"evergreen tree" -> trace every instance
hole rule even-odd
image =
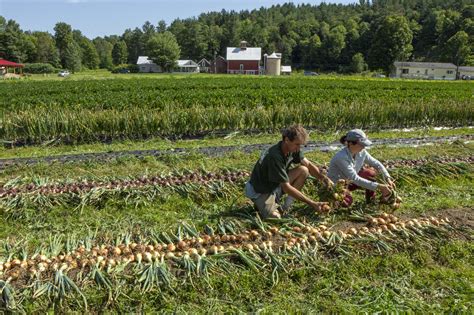
[[[127,47],[125,42],[123,41],[117,41],[113,47],[112,52],[112,56],[113,64],[116,65],[123,64],[127,63],[128,55]]]

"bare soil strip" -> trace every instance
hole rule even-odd
[[[266,143],[264,144],[238,145],[232,146],[219,146],[198,148],[194,149],[176,148],[164,150],[143,150],[121,151],[92,153],[59,155],[29,158],[20,158],[0,159],[0,169],[4,169],[11,166],[26,165],[32,165],[40,163],[62,163],[92,161],[106,161],[119,158],[130,157],[143,158],[149,156],[153,156],[158,157],[166,155],[183,155],[193,153],[197,153],[209,156],[221,156],[230,152],[239,151],[249,153],[256,151],[260,151],[268,148],[271,144]],[[388,145],[391,146],[416,146],[440,143],[451,143],[457,141],[469,141],[474,139],[474,135],[462,135],[458,136],[424,137],[386,139],[372,139],[374,146]],[[336,150],[342,146],[339,142],[309,142],[303,150],[305,152],[320,151],[324,152]]]

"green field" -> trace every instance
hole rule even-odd
[[[208,76],[160,76],[90,77],[86,74],[77,79],[36,78],[19,81],[0,82],[0,137],[6,144],[0,151],[0,159],[133,150],[187,148],[190,153],[90,161],[7,166],[0,168],[0,312],[29,313],[111,312],[242,313],[315,313],[407,312],[414,313],[472,313],[474,294],[473,198],[474,192],[472,126],[473,117],[472,84],[463,82],[433,82],[327,77],[310,78],[301,76],[287,78]],[[300,202],[283,219],[261,222],[243,193],[243,185],[260,153],[237,150],[213,157],[192,150],[204,147],[275,143],[280,137],[277,130],[296,121],[312,128],[311,141],[334,142],[350,127],[366,128],[371,139],[464,136],[464,140],[408,147],[381,145],[369,149],[372,155],[394,166],[390,170],[403,201],[389,223],[370,224],[372,218],[385,218],[386,205],[365,205],[363,193],[354,193],[355,203],[349,210],[335,210],[325,217],[314,213]],[[314,151],[305,155],[320,166],[328,163],[335,152]],[[316,199],[318,186],[309,180],[304,192]],[[182,137],[197,134],[201,136],[190,140]],[[389,128],[415,128],[404,132]],[[438,130],[435,126],[458,127]],[[364,225],[373,230],[362,233]]]
[[[85,80],[12,81],[0,83],[0,106],[2,121],[0,128],[0,139],[13,144],[37,144],[49,141],[68,143],[84,143],[130,139],[148,139],[155,136],[178,137],[239,130],[266,131],[275,131],[285,125],[296,122],[319,130],[339,130],[355,126],[372,129],[431,126],[463,126],[473,124],[472,84],[468,82],[434,82],[382,80],[365,80],[358,78],[339,79],[332,77],[311,78],[299,76],[275,78],[214,76],[172,76],[142,77],[138,76],[133,79]]]

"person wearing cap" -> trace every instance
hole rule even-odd
[[[365,189],[366,202],[371,203],[375,198],[375,193],[378,189],[382,194],[382,196],[388,196],[395,187],[389,173],[382,163],[370,155],[365,148],[370,146],[372,143],[361,129],[353,129],[340,139],[340,142],[346,146],[341,150],[331,159],[327,175],[334,183],[342,179],[351,181],[348,187],[348,192],[345,193],[343,205],[350,206],[353,200],[350,191],[358,189]],[[377,183],[375,179],[377,171],[381,172],[387,184],[381,183]],[[368,165],[370,168],[363,166]]]
[[[246,184],[245,189],[246,196],[252,200],[256,208],[263,218],[280,218],[280,211],[289,209],[295,199],[304,202],[317,211],[323,212],[327,203],[323,202],[317,202],[304,195],[301,190],[309,174],[328,184],[332,184],[328,177],[323,174],[318,167],[304,157],[301,146],[307,143],[308,137],[307,131],[300,125],[293,125],[283,130],[281,141],[262,152],[260,157],[253,169],[250,179]],[[283,194],[288,194],[284,204],[280,205],[280,200]],[[290,168],[291,164],[300,164],[291,169]]]

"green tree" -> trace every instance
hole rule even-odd
[[[89,69],[96,69],[100,66],[99,65],[100,62],[98,53],[93,43],[88,39],[84,41],[83,42],[81,46],[82,54],[82,61],[83,65],[87,67]]]
[[[310,69],[315,69],[321,61],[320,55],[321,55],[320,48],[321,50],[321,42],[320,38],[316,33],[308,39],[303,41],[302,42],[303,50],[302,54],[303,62],[304,67]]]
[[[351,62],[351,71],[354,73],[360,73],[366,70],[367,69],[367,65],[365,62],[364,57],[362,53],[357,53],[353,55]]]
[[[165,21],[164,20],[160,20],[157,25],[156,28],[157,33],[162,33],[166,31],[167,30],[167,26]]]
[[[471,60],[472,58],[474,43],[469,43],[469,37],[467,33],[463,31],[459,31],[454,35],[447,41],[446,48],[444,52],[444,59],[453,63],[458,66],[465,64],[467,59]]]
[[[91,40],[84,36],[82,34],[79,30],[73,30],[73,38],[80,48],[81,64],[85,67],[89,69],[97,69],[99,65],[99,57],[96,49],[94,45]]]
[[[372,46],[369,51],[369,55],[368,62],[371,69],[381,69],[388,73],[392,67],[394,62],[398,60],[401,61],[407,60],[410,56],[413,49],[411,43],[412,43],[413,35],[408,22],[404,16],[389,16],[383,19],[375,34]]]
[[[56,46],[59,52],[61,66],[64,68],[68,68],[68,65],[71,65],[71,56],[76,54],[73,47],[74,42],[72,30],[71,26],[63,22],[60,22],[55,25],[54,29],[55,33],[54,38],[55,36]],[[80,59],[80,53],[79,56]],[[68,61],[65,60],[68,59]]]
[[[63,67],[73,72],[75,72],[80,71],[82,66],[81,61],[81,48],[75,41],[71,41],[65,49],[64,52],[64,62]]]
[[[145,49],[142,41],[143,33],[141,29],[137,28],[133,30],[127,29],[122,36],[122,38],[125,42],[128,50],[128,63],[136,64],[138,57],[145,54]]]
[[[113,46],[110,42],[103,38],[99,37],[98,37],[93,40],[93,43],[95,47],[98,54],[99,60],[99,66],[100,68],[111,69],[113,65],[112,58],[112,54]]]
[[[0,22],[0,57],[11,61],[18,62],[23,62],[27,60],[28,56],[24,50],[25,46],[29,44],[25,42],[26,38],[18,23],[13,20],[9,20],[6,23],[5,18],[1,17]]]
[[[41,63],[48,63],[56,67],[60,66],[59,58],[59,54],[57,49],[53,37],[49,33],[45,32],[34,32],[33,35],[36,39],[35,43],[36,47],[36,62]]]
[[[113,64],[116,65],[123,64],[127,63],[128,56],[128,52],[126,44],[124,41],[117,41],[114,45],[112,51],[112,56]]]
[[[175,36],[169,31],[154,35],[147,43],[147,53],[150,59],[156,64],[161,67],[162,70],[167,72],[173,69],[180,55],[180,48],[177,42]]]
[[[334,66],[338,64],[338,60],[340,56],[342,51],[345,47],[346,43],[345,38],[347,31],[343,25],[338,25],[330,30],[326,38],[322,43],[322,47],[324,58],[325,68],[328,68],[332,70],[338,69]]]

